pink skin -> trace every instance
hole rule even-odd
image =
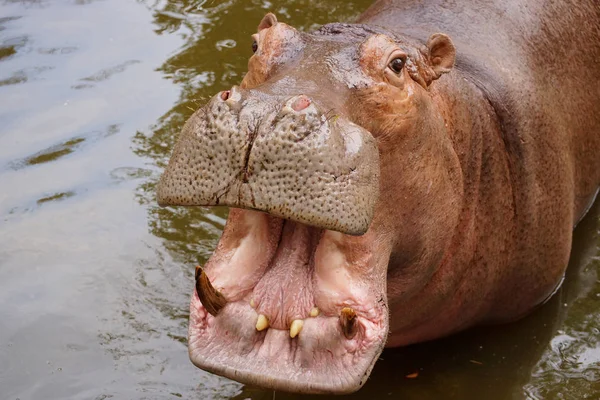
[[[223,91],[220,96],[223,101],[229,100],[228,99],[230,96],[230,91]]]
[[[303,95],[301,95],[296,99],[292,105],[292,109],[297,112],[301,111],[307,108],[311,103],[310,99],[307,97]]]

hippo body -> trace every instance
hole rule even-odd
[[[268,14],[259,25],[248,73],[240,85],[219,94],[188,120],[157,190],[160,205],[228,205],[232,208],[220,243],[206,266],[198,271],[196,288],[191,302],[189,346],[191,360],[201,368],[244,382],[286,391],[344,393],[361,388],[383,348],[431,340],[479,324],[508,322],[524,316],[551,296],[562,281],[569,257],[573,229],[592,203],[600,183],[600,6],[594,0],[466,1],[381,0],[372,5],[355,24],[329,24],[312,33],[301,33]]]
[[[467,229],[456,235],[452,246],[464,254],[448,265],[449,275],[460,276],[462,289],[447,287],[448,293],[442,297],[435,289],[431,294],[446,300],[464,292],[471,306],[490,300],[480,322],[503,322],[517,319],[545,300],[561,282],[570,254],[572,230],[592,204],[600,183],[600,66],[600,5],[592,1],[425,1],[378,1],[361,16],[359,22],[382,26],[425,41],[431,32],[443,32],[449,35],[457,49],[456,65],[451,73],[431,87],[440,97],[440,105],[451,107],[452,118],[459,126],[452,141],[463,172],[464,189],[462,218]],[[419,331],[414,338],[391,340],[387,343],[401,345],[437,337],[440,319],[466,320],[467,310],[456,308],[456,314],[443,312],[432,320],[433,337],[423,337]],[[399,305],[406,312],[413,308],[423,310],[423,300],[415,299],[415,303]],[[472,301],[479,284],[485,288],[479,300]],[[472,288],[466,287],[469,276]],[[491,113],[492,119],[482,123]]]

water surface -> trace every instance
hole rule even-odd
[[[159,209],[155,203],[154,187],[177,134],[186,118],[211,95],[240,81],[251,53],[251,35],[265,12],[274,11],[280,19],[307,31],[333,20],[350,21],[368,6],[371,1],[255,0],[204,1],[180,0],[0,0],[0,399],[273,399],[302,398],[245,386],[198,370],[188,361],[186,345],[188,303],[193,284],[193,266],[206,260],[215,246],[227,214],[227,209]],[[596,206],[577,230],[570,269],[564,286],[546,305],[518,323],[472,331],[435,342],[384,352],[365,388],[350,398],[455,399],[594,399],[600,398],[600,206]]]

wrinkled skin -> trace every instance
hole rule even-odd
[[[188,121],[157,191],[161,205],[228,205],[232,207],[221,241],[199,277],[191,303],[189,346],[191,360],[201,368],[244,382],[285,391],[328,393],[348,393],[362,387],[384,346],[399,346],[434,339],[478,324],[512,322],[544,302],[560,284],[568,261],[573,227],[586,211],[600,185],[600,67],[600,10],[592,1],[484,1],[385,1],[378,1],[354,24],[330,24],[313,33],[302,33],[267,14],[254,37],[257,47],[241,86],[218,94]]]

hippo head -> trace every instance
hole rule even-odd
[[[250,59],[248,72],[241,84],[217,95],[187,121],[157,191],[159,205],[230,205],[228,221],[214,254],[203,268],[197,270],[196,290],[192,296],[189,332],[189,356],[197,367],[246,383],[287,391],[322,393],[347,393],[361,388],[385,345],[390,325],[388,292],[409,293],[412,287],[390,286],[388,265],[407,265],[393,269],[394,281],[413,273],[412,281],[425,282],[430,270],[425,266],[441,258],[436,235],[426,231],[442,232],[455,216],[448,206],[434,204],[441,197],[452,203],[456,197],[456,188],[447,172],[446,140],[437,133],[444,124],[442,116],[430,112],[433,94],[429,85],[453,66],[455,50],[448,36],[436,34],[424,46],[363,25],[330,24],[313,33],[302,33],[267,14],[253,37],[254,54]]]

